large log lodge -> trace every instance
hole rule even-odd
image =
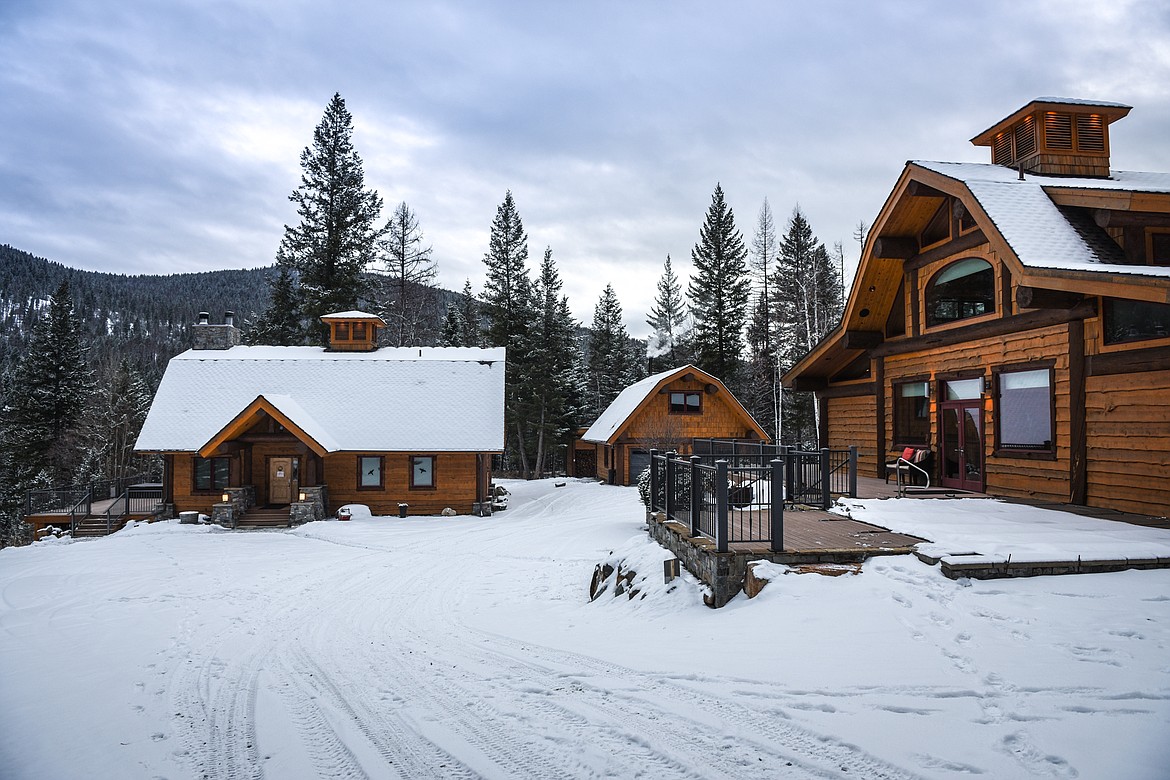
[[[975,145],[991,147],[992,164],[910,161],[871,227],[841,324],[783,377],[785,387],[817,394],[822,443],[832,448],[860,444],[862,471],[882,477],[885,463],[911,447],[934,449],[935,482],[951,488],[1160,515],[1170,510],[1170,174],[1110,171],[1109,128],[1132,109],[1122,104],[1040,97],[971,139]]]

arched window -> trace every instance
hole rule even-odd
[[[966,258],[950,264],[940,271],[931,281],[926,290],[926,314],[928,326],[938,325],[990,313],[995,311],[995,287],[994,272],[990,262],[977,258]]]

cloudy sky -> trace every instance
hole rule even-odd
[[[986,161],[990,153],[968,139],[1037,96],[1057,95],[1127,102],[1136,108],[1110,130],[1115,169],[1170,171],[1170,5],[1163,0],[992,0],[957,4],[932,0],[761,2],[486,2],[150,0],[4,0],[0,13],[0,242],[76,267],[131,274],[253,267],[271,264],[285,224],[297,220],[287,196],[299,183],[299,157],[333,92],[340,92],[355,119],[355,145],[365,162],[366,179],[387,203],[409,202],[434,248],[442,285],[458,290],[466,277],[480,290],[490,222],[507,189],[513,192],[529,236],[533,266],[548,245],[559,262],[574,313],[587,324],[605,283],[614,283],[632,335],[646,335],[645,317],[667,253],[684,277],[714,185],[720,181],[749,242],[764,198],[770,199],[780,230],[798,203],[826,246],[841,241],[852,263],[859,252],[851,234],[859,221],[872,222],[907,159]]]

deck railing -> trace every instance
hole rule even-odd
[[[785,445],[769,444],[756,440],[696,438],[692,440],[692,452],[704,458],[723,457],[732,465],[765,465],[773,458],[785,459],[795,453],[797,462],[789,470],[788,493],[790,502],[822,504],[826,509],[831,499],[824,496],[824,489],[827,485],[829,495],[857,497],[857,475],[858,449],[855,445],[844,449],[827,449],[804,451]],[[828,459],[827,465],[821,461]]]
[[[151,482],[152,478],[150,474],[141,473],[114,479],[99,480],[88,484],[26,491],[25,498],[25,515],[46,514],[73,514],[83,511],[83,517],[89,514],[93,503],[118,498],[132,486]]]
[[[856,496],[857,450],[805,452],[787,448],[760,444],[753,451],[711,452],[715,447],[688,457],[651,450],[649,498],[651,512],[663,512],[667,518],[687,526],[692,537],[702,535],[715,540],[718,552],[726,551],[732,542],[768,542],[773,551],[783,551],[783,517],[785,504],[810,504],[828,510],[834,493]]]

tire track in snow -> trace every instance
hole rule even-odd
[[[302,685],[292,682],[298,676],[286,666],[282,670],[284,681],[278,692],[286,707],[318,777],[340,778],[347,780],[367,780],[368,776],[353,753],[338,736],[313,700],[314,696],[306,691]]]
[[[678,704],[680,710],[692,709],[716,716],[719,721],[737,726],[736,738],[794,764],[804,773],[815,772],[815,776],[880,778],[884,780],[915,780],[918,775],[877,758],[850,744],[817,734],[777,718],[774,714],[757,711],[738,702],[715,697],[661,676],[601,662],[593,658],[490,634],[494,642],[511,647],[527,656],[538,655],[542,662],[588,670],[594,675],[636,681],[648,695],[635,696],[605,688],[626,718],[642,717],[652,701],[666,698]],[[696,735],[705,735],[712,729],[709,725],[680,714],[654,707],[658,716],[660,733],[668,738],[677,732],[687,737],[671,747],[683,751]],[[578,672],[557,672],[532,662],[526,662],[527,674],[563,680],[589,678],[589,674]],[[707,744],[699,756],[727,752],[718,744]],[[515,659],[515,654],[489,650],[502,658]]]
[[[305,671],[312,675],[312,682],[305,682],[309,687],[328,699],[332,706],[349,718],[387,763],[387,768],[399,776],[407,779],[430,777],[474,778],[479,776],[453,756],[407,726],[395,714],[383,715],[363,689],[354,687],[343,692],[331,678],[328,672],[301,647],[289,648],[290,662],[298,669],[298,673],[289,672],[290,679],[299,675],[303,682]],[[314,721],[325,721],[318,711]],[[311,739],[316,739],[316,733],[306,735]],[[346,749],[352,759],[353,754]]]
[[[235,617],[231,625],[211,636],[200,638],[197,647],[185,639],[175,647],[175,654],[186,658],[168,686],[176,711],[174,718],[181,721],[186,751],[175,756],[192,764],[200,776],[217,780],[259,780],[265,776],[256,733],[255,708],[260,672],[275,649],[291,643],[299,625],[329,609],[329,599],[283,598],[275,611],[268,600],[256,597],[257,593],[235,592],[235,602],[248,606],[248,611]],[[301,595],[309,595],[320,577],[351,577],[364,566],[365,555],[339,571],[335,566],[323,565],[301,572],[300,577],[267,585],[276,590],[298,588]]]
[[[172,693],[180,709],[176,715],[185,719],[185,726],[182,730],[187,751],[185,757],[192,762],[202,777],[229,780],[259,780],[264,774],[259,760],[254,725],[255,697],[259,665],[252,662],[229,675],[223,673],[224,663],[214,656],[178,675]],[[201,716],[201,723],[194,722],[197,715]]]

